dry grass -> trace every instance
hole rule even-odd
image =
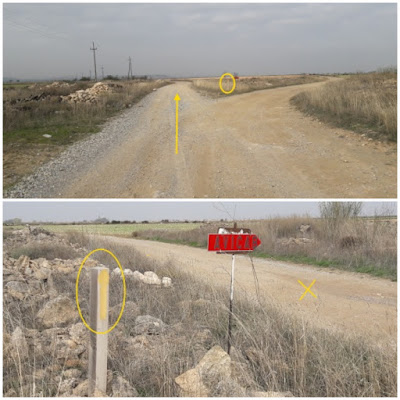
[[[286,75],[282,76],[269,76],[247,77],[240,77],[236,82],[236,87],[232,95],[245,93],[254,91],[274,88],[295,85],[324,81],[327,77],[312,75]],[[192,81],[193,87],[200,92],[200,93],[214,98],[227,96],[219,89],[219,78],[204,78],[200,79],[196,79]],[[225,77],[222,82],[222,86],[225,91],[230,91],[232,88],[232,79],[229,77]]]
[[[291,391],[295,396],[322,397],[370,397],[397,396],[396,347],[378,346],[362,338],[316,328],[294,316],[267,300],[250,298],[244,293],[237,292],[238,296],[235,307],[233,339],[234,359],[242,363],[240,377],[242,385],[265,391]],[[111,238],[92,237],[83,239],[89,250],[101,247],[107,248],[117,255],[124,267],[143,271],[153,270],[162,276],[170,276],[174,284],[173,288],[165,290],[148,287],[130,279],[127,283],[127,300],[136,303],[142,316],[146,314],[162,319],[169,327],[166,333],[148,338],[151,350],[142,347],[129,354],[125,343],[132,334],[133,321],[127,309],[119,325],[109,336],[109,369],[127,379],[139,392],[140,396],[178,396],[174,378],[194,366],[209,348],[217,343],[226,349],[226,331],[228,312],[228,289],[210,287],[190,275],[175,268],[172,260],[162,265],[151,262],[128,246],[114,243]],[[21,379],[26,383],[24,396],[32,395],[32,383],[30,379],[36,369],[51,366],[54,361],[50,358],[35,364],[32,353],[26,363],[19,363],[17,358],[4,360],[4,392]],[[31,329],[36,327],[35,315],[42,304],[30,305],[29,312],[18,302],[4,306],[4,331],[7,335],[19,324]],[[55,275],[54,281],[58,291],[70,295],[74,292],[75,276]],[[36,390],[45,388],[44,395],[56,396],[59,383],[56,375],[49,374],[46,379],[38,382]],[[111,306],[121,303],[122,293],[120,278],[111,280],[110,298]],[[230,396],[229,388],[216,388],[213,396]],[[198,335],[208,329],[212,336],[206,341],[199,344]],[[108,265],[113,265],[107,255],[99,254],[100,260]],[[79,291],[85,292],[88,282],[82,279]],[[86,306],[83,295],[81,305],[85,313]]]
[[[292,98],[292,103],[301,111],[337,126],[349,128],[373,137],[378,137],[397,142],[397,70],[386,70],[381,72],[353,75],[334,82],[329,82],[322,87],[301,93]]]
[[[347,218],[335,220],[295,216],[284,218],[275,218],[259,221],[238,221],[238,226],[248,227],[261,238],[262,244],[253,255],[312,264],[321,266],[342,268],[354,271],[370,273],[379,276],[385,276],[396,280],[397,274],[397,232],[395,219],[370,218]],[[138,232],[135,236],[141,238],[186,244],[201,247],[206,247],[208,234],[216,232],[219,226],[232,226],[232,223],[214,223],[205,225],[190,231],[160,231],[152,230]],[[310,232],[303,234],[298,228],[303,224],[312,226]],[[304,243],[287,242],[291,238],[304,238],[311,240]]]
[[[14,248],[11,252],[11,257],[18,259],[22,255],[30,257],[31,259],[44,258],[51,260],[58,258],[61,259],[67,259],[76,258],[81,255],[69,246],[60,244],[57,245],[44,243],[36,243],[22,246]]]
[[[83,138],[88,134],[97,132],[102,124],[111,116],[133,105],[150,92],[169,83],[168,81],[135,80],[133,81],[117,82],[124,87],[102,95],[97,103],[87,103],[71,104],[60,102],[60,97],[92,86],[94,82],[77,82],[65,87],[55,87],[47,88],[43,85],[37,85],[31,89],[27,87],[5,87],[3,91],[3,131],[4,157],[3,161],[4,173],[4,188],[16,183],[23,175],[31,173],[39,166],[61,152],[68,145]],[[47,96],[44,100],[28,100],[42,93]],[[51,138],[44,138],[43,134],[51,134]],[[29,101],[16,101],[21,99]]]

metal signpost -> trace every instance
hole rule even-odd
[[[208,251],[215,251],[219,254],[232,254],[231,282],[230,285],[230,301],[228,325],[228,354],[230,354],[231,347],[232,331],[233,302],[234,290],[234,279],[235,255],[239,253],[243,253],[252,251],[262,243],[257,236],[251,233],[251,230],[246,228],[237,228],[237,224],[235,223],[233,228],[219,228],[218,234],[209,234],[208,241]]]

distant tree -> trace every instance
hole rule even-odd
[[[93,223],[98,224],[105,224],[109,223],[109,220],[108,219],[103,217],[104,218],[97,218],[97,219],[93,221]]]
[[[321,202],[319,205],[321,218],[324,222],[326,228],[325,233],[330,240],[335,241],[340,240],[342,235],[342,227],[345,222],[350,219],[358,217],[361,213],[362,209],[362,202]]]
[[[20,218],[13,218],[15,219],[11,219],[4,221],[4,225],[8,225],[9,226],[13,225],[14,226],[18,225],[22,225],[23,222],[22,221]]]
[[[321,202],[319,205],[321,217],[325,219],[341,219],[352,218],[356,217],[360,215],[362,210],[362,202]]]
[[[109,75],[108,75],[104,78],[107,80],[112,80],[117,81],[121,79],[117,76]]]

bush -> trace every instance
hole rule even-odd
[[[352,75],[346,78],[330,82],[319,88],[300,93],[291,99],[292,103],[301,111],[337,126],[346,127],[369,135],[373,137],[381,137],[393,141],[397,141],[397,71],[389,69],[380,72]]]
[[[64,244],[44,243],[35,243],[33,244],[29,244],[18,247],[12,249],[11,254],[12,258],[18,258],[22,255],[27,256],[32,259],[42,258],[42,257],[47,259],[52,260],[56,258],[63,259],[71,259],[76,258],[82,256],[78,252],[69,246]]]

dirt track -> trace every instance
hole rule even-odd
[[[196,197],[229,198],[233,197],[244,198],[258,197],[273,198],[313,198],[332,197],[339,198],[396,197],[396,150],[394,146],[369,141],[358,134],[343,130],[330,128],[303,115],[288,104],[290,98],[299,92],[320,85],[319,83],[265,90],[213,100],[205,98],[193,90],[190,82],[180,82],[162,88],[151,94],[114,122],[106,134],[114,137],[103,143],[91,142],[84,151],[79,147],[82,157],[67,157],[61,164],[54,163],[44,172],[32,177],[30,184],[35,190],[25,192],[21,189],[22,197],[99,197],[103,198],[164,197],[185,198]],[[179,154],[175,156],[175,104],[174,97],[177,92],[180,96],[179,129]],[[121,134],[123,126],[127,133]]]
[[[261,295],[274,300],[286,310],[302,315],[320,326],[361,334],[375,341],[397,343],[397,284],[388,280],[337,270],[254,258],[254,263],[258,278]],[[174,261],[174,265],[214,285],[222,285],[228,291],[230,280],[231,256],[210,253],[203,249],[149,241],[112,238],[120,243],[128,244],[152,259],[164,262],[170,258]],[[244,291],[256,294],[249,256],[237,256],[235,274],[237,295]],[[311,289],[316,295],[317,300],[308,293],[301,302],[299,299],[305,289],[296,281],[300,280],[308,287],[315,278],[316,282]]]

